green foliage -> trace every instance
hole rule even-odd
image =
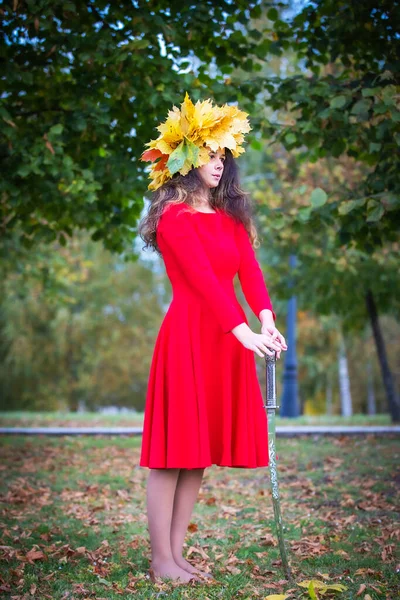
[[[0,313],[0,387],[1,409],[12,408],[39,410],[75,409],[82,400],[88,407],[96,408],[102,405],[126,406],[143,410],[151,355],[149,350],[153,345],[167,300],[168,286],[161,285],[164,276],[156,273],[142,262],[125,263],[79,232],[75,232],[74,242],[65,248],[56,243],[31,251],[9,244],[10,262],[18,267],[7,273],[2,273]]]
[[[395,238],[399,214],[400,124],[399,83],[399,37],[393,34],[399,27],[399,1],[367,2],[322,0],[304,6],[299,14],[282,12],[283,3],[265,6],[260,2],[204,2],[182,6],[161,0],[136,6],[125,0],[116,4],[40,0],[35,3],[3,2],[2,57],[5,65],[4,88],[0,103],[0,150],[3,168],[0,188],[3,237],[20,226],[26,246],[57,239],[63,244],[74,228],[91,230],[94,240],[103,240],[107,248],[119,251],[129,249],[149,181],[139,158],[146,142],[155,135],[155,128],[172,104],[180,102],[187,89],[195,99],[205,94],[219,101],[238,101],[250,114],[254,131],[282,142],[288,150],[301,149],[297,159],[315,161],[328,156],[337,157],[345,154],[367,165],[366,177],[353,196],[348,190],[339,202],[366,199],[355,211],[322,201],[321,191],[311,199],[314,210],[301,212],[304,223],[316,209],[326,219],[337,218],[342,226],[341,240],[348,239],[348,214],[351,210],[351,238],[368,251]],[[295,56],[298,68],[287,70],[283,78],[267,69],[283,56]],[[170,163],[176,170],[184,156],[178,154]],[[279,119],[266,118],[266,106]],[[261,141],[249,137],[256,147]]]
[[[136,3],[126,0],[117,3],[52,0],[33,2],[13,2],[9,0],[1,5],[2,31],[3,90],[0,99],[0,150],[2,169],[0,184],[0,220],[2,238],[21,228],[23,241],[28,247],[57,240],[63,244],[74,228],[93,231],[93,240],[102,240],[107,248],[120,252],[130,247],[148,183],[144,164],[138,160],[146,142],[157,135],[155,128],[173,105],[181,102],[187,89],[195,100],[205,93],[225,101],[235,100],[240,90],[224,84],[224,73],[245,64],[248,70],[253,65],[247,59],[262,40],[245,36],[242,30],[249,22],[249,10],[254,17],[260,12],[259,2],[207,1],[193,4],[171,3],[164,0]],[[218,66],[217,76],[211,76],[212,62]]]
[[[298,162],[296,153],[287,151],[282,146],[277,145],[264,149],[263,154],[251,150],[247,153],[245,166],[249,171],[247,187],[252,191],[257,208],[261,247],[259,256],[265,267],[266,280],[270,287],[271,293],[276,299],[278,316],[285,313],[285,301],[294,293],[297,299],[299,311],[306,310],[317,316],[337,316],[346,333],[363,333],[370,320],[365,300],[368,289],[373,291],[379,314],[391,314],[395,320],[400,313],[400,282],[398,266],[400,258],[398,244],[387,241],[383,248],[377,244],[371,252],[359,247],[354,238],[361,220],[359,212],[363,209],[364,201],[356,200],[352,211],[343,216],[342,222],[337,218],[338,206],[343,210],[350,202],[342,202],[343,195],[347,193],[354,194],[365,177],[365,166],[346,157],[321,159],[316,163]],[[296,269],[289,269],[289,256],[296,253],[297,260]],[[252,173],[259,174],[256,183],[252,183]],[[335,343],[333,339],[326,344]]]
[[[315,188],[312,192],[310,197],[310,201],[313,208],[318,208],[322,206],[326,203],[327,199],[327,195],[325,191],[320,188]]]
[[[286,54],[288,45],[295,54],[300,68],[292,75],[281,77],[269,77],[265,84],[273,84],[273,91],[266,103],[279,117],[279,121],[270,119],[270,132],[289,150],[299,148],[298,160],[316,162],[322,158],[346,155],[364,164],[367,169],[365,177],[354,192],[344,189],[339,202],[326,205],[320,192],[310,198],[314,210],[302,211],[302,221],[307,222],[316,211],[325,223],[337,220],[340,225],[339,239],[346,244],[356,241],[360,249],[373,252],[376,247],[397,240],[400,217],[400,87],[400,38],[394,33],[400,29],[400,5],[398,1],[380,0],[355,1],[318,0],[312,3],[307,3],[298,15],[289,17],[287,22],[274,20],[274,31],[280,55]],[[310,221],[310,230],[316,226]]]
[[[364,303],[365,291],[372,285],[380,312],[399,313],[398,249],[400,140],[399,73],[399,1],[366,2],[321,0],[303,5],[301,13],[282,12],[282,3],[208,1],[186,5],[159,0],[136,4],[123,0],[116,4],[40,0],[27,3],[6,1],[1,4],[4,75],[0,106],[0,150],[2,169],[0,183],[0,230],[4,263],[9,268],[7,310],[14,311],[13,320],[1,319],[2,332],[25,313],[11,338],[21,368],[15,378],[37,399],[38,348],[45,349],[46,377],[54,380],[45,393],[48,402],[59,391],[63,373],[56,370],[56,352],[64,353],[53,342],[66,323],[59,320],[63,309],[74,325],[74,358],[65,371],[77,378],[76,363],[91,373],[107,372],[103,365],[118,365],[118,356],[110,348],[123,348],[130,334],[108,316],[114,333],[113,343],[95,354],[93,338],[108,339],[93,316],[96,296],[89,283],[71,293],[71,274],[61,250],[75,231],[86,230],[112,250],[132,255],[132,241],[148,184],[144,165],[137,159],[171,105],[180,103],[187,89],[194,99],[212,96],[218,101],[239,101],[242,109],[249,111],[254,134],[248,138],[254,151],[243,157],[250,175],[259,177],[254,196],[258,202],[261,230],[269,248],[261,250],[273,283],[270,291],[283,302],[293,293],[288,258],[295,248],[298,258],[294,290],[302,308],[318,314],[339,316],[347,330],[364,331],[367,317]],[[82,338],[91,331],[93,348],[81,354]],[[106,305],[106,291],[99,282],[98,311]],[[10,349],[3,345],[0,350],[6,376],[11,374],[4,359]],[[124,284],[119,281],[117,302],[125,302]],[[74,386],[62,390],[61,397],[72,399]],[[262,139],[278,142],[271,153]],[[99,266],[89,268],[101,272],[106,286],[112,285]],[[31,345],[26,339],[26,330],[35,342]],[[19,249],[20,239],[26,247],[25,254]],[[88,377],[82,389],[91,389]],[[155,328],[148,314],[147,327]],[[120,379],[129,381],[126,369]],[[79,327],[89,321],[88,330]],[[133,316],[141,322],[141,312]]]

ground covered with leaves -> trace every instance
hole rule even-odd
[[[372,600],[379,599],[394,600],[399,597],[397,548],[399,539],[399,444],[396,435],[378,437],[370,434],[364,437],[325,438],[321,436],[278,439],[278,463],[285,534],[294,580],[288,582],[282,569],[275,534],[268,469],[231,469],[214,466],[207,469],[186,540],[186,557],[200,569],[212,571],[216,580],[202,584],[152,583],[148,576],[150,550],[147,529],[145,498],[147,470],[139,467],[140,437],[0,437],[1,462],[0,597],[14,599],[72,599],[157,598],[245,599],[258,598],[286,599],[327,598]]]

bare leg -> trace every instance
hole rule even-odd
[[[201,485],[204,469],[181,469],[178,479],[175,494],[171,526],[171,550],[176,564],[190,573],[203,573],[191,565],[182,555],[184,541],[192,513],[198,494]]]
[[[187,582],[194,577],[175,562],[172,552],[170,538],[171,524],[175,492],[179,475],[179,469],[151,469],[148,479],[147,486],[147,504],[148,522],[151,546],[151,567],[155,576],[162,578],[170,577],[172,579]]]

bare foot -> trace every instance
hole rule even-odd
[[[169,578],[175,581],[179,581],[187,583],[192,580],[199,581],[199,580],[195,575],[190,573],[186,570],[177,565],[173,560],[161,562],[152,561],[151,566],[149,570],[150,577],[154,583],[156,578],[164,579]]]
[[[205,572],[198,569],[189,563],[186,559],[181,556],[182,557],[176,558],[174,558],[176,564],[180,567],[185,570],[189,573],[200,575],[207,578],[213,578],[212,574],[208,573]]]

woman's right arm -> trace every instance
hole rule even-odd
[[[243,316],[233,301],[222,286],[217,278],[192,221],[192,217],[185,208],[180,205],[175,205],[166,208],[159,221],[157,234],[173,256],[176,263],[192,289],[196,291],[205,301],[217,319],[226,334],[239,324],[245,324]]]
[[[213,312],[225,333],[232,332],[239,341],[247,348],[256,352],[259,356],[263,356],[262,351],[272,355],[267,349],[266,345],[269,341],[269,336],[265,334],[258,334],[252,331],[244,320],[240,311],[221,285],[214,272],[211,264],[191,219],[191,215],[180,205],[169,207],[165,210],[160,219],[157,232],[172,255],[191,287],[202,297]]]

